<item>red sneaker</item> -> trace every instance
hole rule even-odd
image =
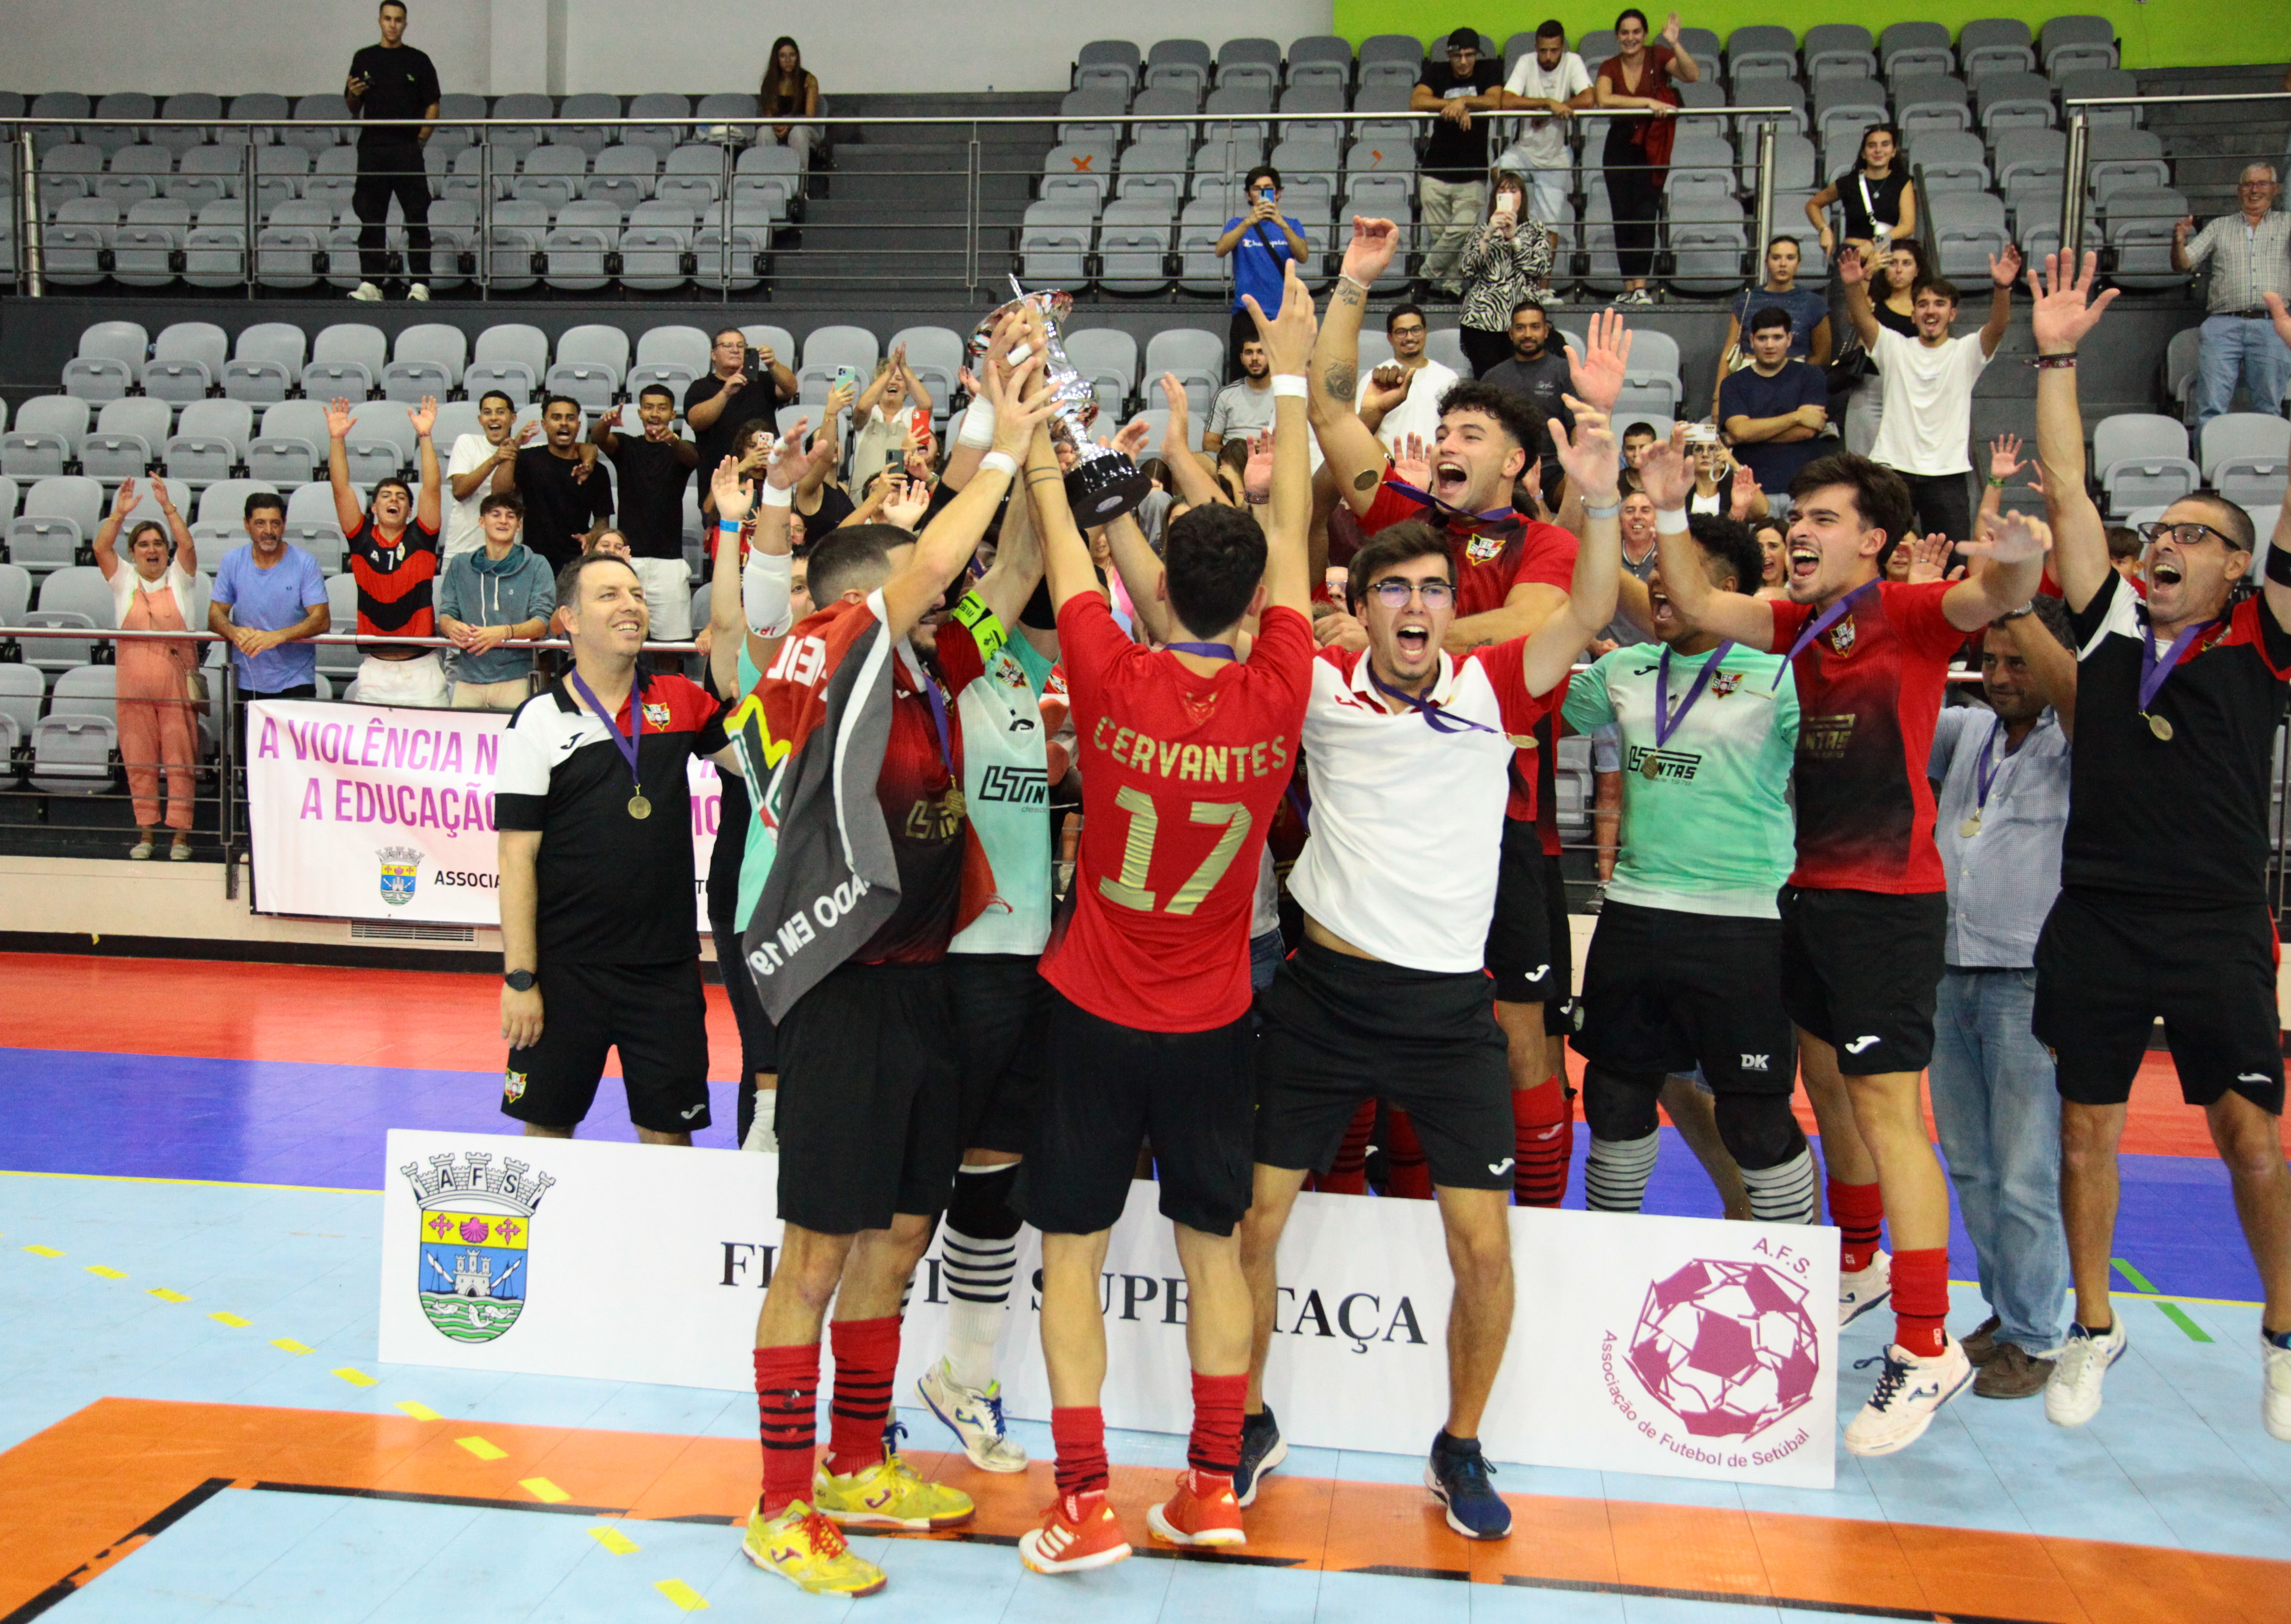
[[[1059,1497],[1044,1514],[1041,1526],[1020,1536],[1018,1548],[1023,1564],[1033,1572],[1046,1574],[1077,1572],[1105,1567],[1129,1557],[1133,1553],[1118,1518],[1102,1490]]]
[[[1172,1499],[1148,1509],[1149,1527],[1157,1538],[1178,1545],[1199,1547],[1237,1546],[1247,1543],[1242,1512],[1229,1477],[1207,1475],[1189,1469],[1178,1475]]]

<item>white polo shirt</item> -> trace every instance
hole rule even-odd
[[[1443,654],[1429,701],[1450,717],[1470,725],[1443,731],[1415,709],[1392,713],[1371,683],[1366,653],[1322,649],[1315,659],[1302,736],[1311,798],[1309,837],[1290,874],[1290,890],[1305,912],[1343,940],[1385,962],[1428,972],[1477,973],[1483,967],[1486,935],[1494,904],[1511,759],[1563,690],[1535,697],[1526,691],[1522,670],[1523,638],[1456,661]]]
[[[1387,414],[1375,432],[1388,451],[1397,446],[1402,436],[1413,434],[1422,437],[1427,446],[1436,444],[1440,425],[1439,399],[1459,379],[1459,374],[1441,362],[1428,359],[1411,375],[1409,392],[1401,403]],[[1364,370],[1355,394],[1355,406],[1363,399],[1371,378]]]

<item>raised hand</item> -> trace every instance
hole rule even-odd
[[[1850,246],[1837,255],[1835,263],[1841,282],[1849,286],[1865,284],[1869,276],[1860,249]],[[1823,245],[1826,252],[1832,247],[1832,235],[1826,228],[1823,233]]]
[[[355,422],[350,405],[346,398],[337,398],[329,401],[326,408],[326,417],[330,438],[338,440],[346,439]]]
[[[1732,473],[1728,517],[1738,523],[1747,519],[1752,502],[1758,494],[1760,488],[1751,470],[1745,464],[1737,463]]]
[[[763,448],[763,460],[768,478],[776,488],[792,489],[799,482],[810,459],[800,452],[810,422],[808,416],[799,418],[787,436]]]
[[[1168,415],[1162,441],[1162,454],[1165,460],[1173,462],[1191,453],[1188,422],[1189,400],[1184,387],[1174,373],[1165,372],[1159,381]]]
[[[822,423],[836,420],[851,408],[856,398],[853,387],[848,383],[834,387],[827,398]]]
[[[520,446],[529,444],[541,431],[541,425],[538,419],[531,419],[518,427],[515,432],[515,444]]]
[[[1371,286],[1387,271],[1399,245],[1398,229],[1391,220],[1355,215],[1352,234],[1345,250],[1340,274],[1364,288]]]
[[[1656,442],[1642,455],[1636,467],[1641,486],[1658,510],[1684,509],[1695,482],[1694,464],[1683,450],[1684,424],[1675,425],[1671,440]]]
[[[1616,491],[1620,469],[1620,450],[1607,410],[1579,398],[1562,397],[1575,419],[1572,433],[1556,416],[1548,421],[1558,462],[1575,489],[1587,500],[1608,496]],[[1684,475],[1691,487],[1692,473]]]
[[[1666,44],[1675,50],[1679,46],[1681,31],[1681,20],[1678,12],[1673,11],[1668,15],[1662,30],[1660,37]]]
[[[1243,482],[1244,494],[1250,502],[1262,502],[1269,498],[1274,471],[1274,435],[1268,430],[1258,430],[1249,440],[1250,454],[1244,469]]]
[[[739,458],[727,454],[719,462],[711,478],[711,487],[719,520],[737,523],[748,514],[752,498],[752,486],[743,476]]]
[[[125,478],[121,483],[116,494],[113,509],[114,515],[124,516],[132,511],[140,504],[140,494],[133,478]]]
[[[1632,339],[1620,311],[1609,310],[1593,313],[1586,336],[1586,352],[1579,354],[1572,344],[1565,348],[1574,394],[1603,414],[1612,413],[1624,384]]]
[[[965,397],[976,398],[981,392],[980,385],[977,376],[968,365],[959,367],[957,378],[961,391]]]
[[[1990,272],[1993,285],[2001,289],[2009,290],[2019,278],[2022,267],[2022,259],[2017,246],[2008,243],[2002,255],[1989,255]]]
[[[1266,350],[1274,374],[1302,375],[1306,372],[1318,327],[1312,296],[1299,279],[1294,260],[1284,261],[1282,299],[1278,317],[1268,319],[1252,295],[1243,295],[1244,307],[1249,310]]]
[[[1411,433],[1402,437],[1393,448],[1393,471],[1395,478],[1419,489],[1428,489],[1430,485],[1430,448],[1420,435]]]
[[[910,531],[917,530],[929,504],[932,491],[926,481],[906,479],[903,475],[887,475],[887,482],[894,487],[887,494],[881,513],[886,521]]]
[[[1395,363],[1387,363],[1376,368],[1370,374],[1368,386],[1362,398],[1362,405],[1386,413],[1395,410],[1406,400],[1412,382],[1406,372]]]
[[[1903,543],[1909,556],[1908,582],[1913,584],[1941,581],[1945,578],[1952,543],[1945,535],[1935,533],[1920,539],[1909,539]]]
[[[2020,471],[2022,465],[2018,456],[2022,446],[2018,437],[2008,433],[1998,436],[1992,443],[1990,477],[1998,480],[2008,479]]]
[[[1141,415],[1121,429],[1112,439],[1113,448],[1136,462],[1145,450],[1151,438],[1151,423]]]
[[[2051,529],[2041,520],[2027,518],[2015,511],[2004,516],[1999,524],[1983,527],[1980,537],[1962,545],[1966,555],[2002,567],[2033,558],[2050,551],[2053,543]]]
[[[2174,241],[2176,245],[2183,246],[2196,228],[2192,215],[2182,218],[2174,223],[2173,230]]]
[[[2040,354],[2073,350],[2098,322],[2102,312],[2117,298],[2118,289],[2110,288],[2093,297],[2091,287],[2096,272],[2097,253],[2086,253],[2080,270],[2072,279],[2070,258],[2058,253],[2046,254],[2043,265],[2030,269],[2031,282],[2037,296],[2031,313],[2031,329]]]
[[[407,407],[407,414],[418,439],[430,438],[438,414],[438,400],[433,397],[425,396],[422,398],[418,407]]]
[[[1038,428],[1049,419],[1056,398],[1043,374],[1047,358],[1038,344],[1027,359],[1012,371],[1007,382],[989,386],[997,417],[993,449],[1004,452],[1023,464]]]
[[[625,409],[623,406],[615,405],[599,417],[597,426],[612,430],[618,430],[622,424]]]

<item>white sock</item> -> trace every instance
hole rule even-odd
[[[776,1145],[776,1089],[758,1089],[755,1096],[754,1111],[749,1132],[742,1146],[744,1150],[760,1151]]]
[[[1658,1156],[1659,1130],[1636,1139],[1613,1140],[1593,1138],[1586,1166],[1586,1195],[1588,1210],[1636,1214],[1642,1208],[1644,1190]]]
[[[1003,1329],[1017,1252],[1017,1236],[1001,1240],[976,1238],[947,1227],[942,1231],[942,1267],[950,1302],[946,1350],[949,1374],[956,1383],[983,1392],[997,1379],[997,1347]]]
[[[1741,1173],[1755,1221],[1813,1225],[1816,1220],[1814,1170],[1810,1146],[1803,1146],[1796,1156],[1774,1167],[1755,1170],[1744,1169]]]

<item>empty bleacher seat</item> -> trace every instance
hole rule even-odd
[[[1146,58],[1144,83],[1146,88],[1189,85],[1197,91],[1208,88],[1213,61],[1206,42],[1196,39],[1164,39],[1154,44]]]
[[[82,443],[79,458],[83,473],[112,485],[127,478],[137,478],[157,462],[159,448],[165,445],[173,422],[173,409],[166,401],[134,395],[105,404],[93,430]]]
[[[1135,42],[1124,39],[1095,41],[1085,44],[1077,53],[1073,78],[1075,88],[1121,88],[1125,92],[1136,89],[1143,75],[1143,58]]]
[[[1089,260],[1094,241],[1097,213],[1096,190],[1090,189],[1079,203],[1047,198],[1027,205],[1018,236],[1018,276],[1029,285],[1077,285],[1092,278]]]
[[[495,324],[480,333],[475,343],[470,364],[464,373],[464,392],[475,398],[488,389],[500,389],[522,405],[532,398],[547,370],[548,342],[539,328],[525,324]]]
[[[1168,289],[1172,279],[1169,265],[1173,237],[1173,210],[1164,206],[1159,195],[1146,197],[1121,199],[1108,205],[1101,217],[1098,236],[1099,285],[1107,292],[1135,294],[1155,293]]]
[[[190,205],[171,198],[153,198],[133,204],[113,238],[112,277],[121,286],[154,287],[165,285],[177,278],[179,259],[190,227]]]
[[[324,406],[318,401],[304,399],[278,402],[265,408],[258,433],[250,442],[245,462],[251,477],[289,487],[319,477],[324,470],[329,438]]]
[[[1894,119],[1905,138],[1912,140],[1925,131],[1942,130],[1969,131],[1973,125],[1973,114],[1968,90],[1961,80],[1944,75],[1902,75],[1891,80]]]
[[[2009,241],[2002,201],[1987,192],[1942,192],[1925,200],[1938,259],[1935,269],[1941,276],[1971,288],[1987,276],[1990,256],[2001,253]]]
[[[1894,23],[1885,28],[1878,41],[1877,51],[1881,72],[1890,81],[1905,74],[1948,74],[1955,68],[1955,56],[1947,28],[1936,21],[1917,20]]]
[[[373,395],[374,381],[388,365],[388,340],[379,329],[365,323],[335,323],[321,330],[311,341],[310,360],[301,371],[303,393],[315,399],[342,397],[358,403]]]
[[[1958,42],[1959,60],[1965,77],[1974,83],[1994,72],[2030,72],[2037,67],[2032,38],[2026,23],[2017,19],[1994,18],[1970,20],[1960,28]]]
[[[1174,374],[1186,392],[1190,411],[1197,417],[1207,410],[1222,383],[1226,362],[1226,340],[1219,334],[1199,328],[1166,328],[1148,339],[1142,375],[1148,384],[1147,394],[1159,401],[1159,382],[1163,374]]]
[[[586,413],[593,414],[606,409],[614,402],[629,364],[630,344],[624,330],[615,326],[589,324],[568,328],[558,340],[555,362],[544,381],[547,394],[565,394],[579,401]]]
[[[301,329],[290,323],[255,323],[240,331],[232,358],[221,369],[221,383],[226,396],[259,404],[284,399],[301,374],[306,353],[306,341]]]
[[[2291,422],[2271,412],[2226,413],[2208,422],[2202,430],[2201,462],[2206,482],[2225,499],[2252,508],[2268,508],[2280,503],[2285,494],[2287,466],[2291,466]]]
[[[1931,130],[1916,134],[1909,145],[1908,159],[1924,193],[1963,190],[1987,191],[1990,181],[1985,150],[1978,136],[1965,131]]]
[[[2175,189],[2128,186],[2112,192],[2101,212],[2102,237],[2115,258],[2110,278],[2118,285],[2134,290],[2184,286],[2192,273],[2174,270],[2171,262],[2173,226],[2191,212],[2186,197]]]
[[[1734,28],[1725,41],[1725,66],[1730,80],[1755,75],[1795,77],[1799,68],[1797,36],[1789,28],[1774,25],[1752,25]],[[1583,60],[1595,72],[1598,63],[1588,53]]]
[[[248,403],[226,399],[193,401],[185,406],[174,434],[165,442],[164,459],[168,476],[198,488],[231,478],[235,469],[245,462],[253,436],[253,408]]]
[[[164,178],[173,173],[173,153],[167,148],[137,144],[114,152],[105,173],[94,178],[92,186],[92,195],[117,202],[123,208],[158,196]]]
[[[26,401],[17,412],[13,428],[0,438],[0,472],[21,480],[61,476],[66,464],[76,461],[90,424],[89,401],[69,396],[43,396]]]
[[[2204,476],[2188,454],[2190,449],[2186,427],[2172,418],[2150,414],[2120,413],[2100,417],[2094,428],[2091,461],[2106,494],[2109,514],[2118,517],[2143,505],[2166,506],[2199,488]]]
[[[2114,23],[2107,17],[2094,15],[2074,15],[2052,18],[2042,26],[2037,43],[2038,60],[2044,73],[2057,80],[2064,72],[2115,68],[2118,60]]]
[[[535,148],[523,158],[510,195],[521,201],[540,202],[558,209],[581,197],[587,173],[589,154],[579,145],[553,142]]]
[[[102,485],[92,477],[53,476],[36,480],[23,494],[20,510],[9,525],[10,559],[36,574],[72,565],[80,550],[91,543],[103,514]]]
[[[2171,176],[2160,137],[2148,130],[2124,126],[2088,130],[2086,157],[2087,183],[2093,198],[2103,206],[2114,192],[2135,186],[2156,188],[2170,185]]]
[[[635,348],[634,363],[625,382],[632,398],[647,383],[660,382],[671,387],[680,405],[687,384],[710,369],[711,335],[699,327],[681,325],[653,326],[639,335]]]
[[[60,380],[64,394],[96,403],[117,398],[127,392],[139,375],[149,354],[149,336],[141,323],[120,320],[98,321],[83,330],[75,358],[63,367]]]
[[[1869,29],[1857,24],[1829,23],[1816,25],[1807,29],[1801,52],[1807,78],[1818,90],[1822,80],[1835,74],[1848,76],[1875,76],[1879,64]]]
[[[1980,127],[1992,141],[2002,132],[2017,129],[2050,127],[2055,120],[2051,82],[2033,73],[2000,69],[1980,77],[1973,87]]]

